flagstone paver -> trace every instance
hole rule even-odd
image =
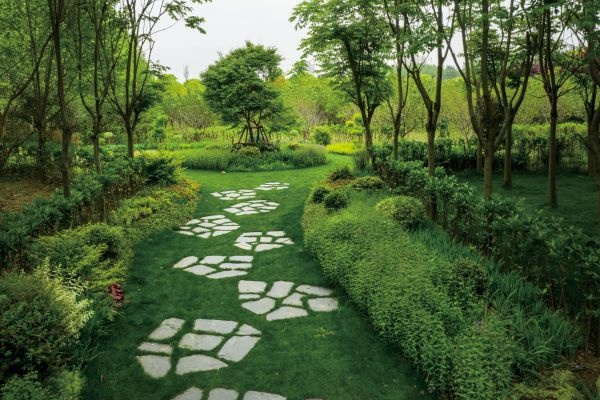
[[[270,231],[266,232],[248,232],[241,235],[236,239],[235,246],[244,250],[253,250],[256,252],[262,252],[275,249],[280,248],[286,245],[293,245],[294,243],[290,238],[286,237],[286,233],[283,231]]]
[[[250,201],[236,204],[224,209],[224,211],[234,214],[238,216],[259,214],[262,213],[267,213],[277,209],[280,204],[275,202],[264,200],[252,200]]]
[[[288,189],[289,187],[289,183],[275,182],[269,182],[262,184],[255,188],[257,190],[269,191],[274,190],[279,190]]]
[[[248,274],[248,270],[252,268],[254,256],[217,256],[206,256],[201,260],[197,257],[193,256],[189,256],[182,259],[175,264],[173,268],[183,270],[199,276],[204,276],[211,279],[222,279],[243,276]]]
[[[240,200],[251,199],[256,197],[256,190],[247,190],[244,189],[240,190],[231,190],[219,192],[214,192],[210,194],[221,200],[229,201],[230,200]]]
[[[235,230],[239,229],[239,225],[223,215],[212,215],[190,220],[184,225],[179,228],[178,233],[189,236],[194,236],[206,239],[227,234]]]
[[[192,387],[171,399],[174,400],[286,400],[287,398],[283,396],[271,393],[255,391],[247,391],[240,399],[240,393],[236,390],[220,388],[216,388],[209,391],[203,390],[197,387]],[[309,400],[323,400],[321,399],[306,399]]]

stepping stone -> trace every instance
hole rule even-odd
[[[224,263],[219,266],[219,267],[225,269],[248,269],[252,267],[252,264],[250,263]]]
[[[286,397],[281,396],[274,394],[252,391],[247,391],[242,400],[286,400]]]
[[[223,272],[214,273],[216,274],[207,275],[208,278],[213,279],[221,279],[239,276],[243,276],[249,274],[245,271],[221,271]]]
[[[264,200],[256,200],[248,202],[239,203],[224,209],[224,211],[234,214],[238,216],[245,215],[250,215],[269,212],[274,210],[279,207],[279,203],[271,202]]]
[[[294,318],[308,316],[308,312],[305,310],[300,308],[284,306],[268,314],[266,318],[269,321],[273,321],[277,320]]]
[[[149,335],[149,339],[159,341],[169,339],[176,335],[183,325],[185,321],[180,319],[174,318],[170,318],[163,321],[159,327]]]
[[[193,256],[189,256],[191,257],[186,257],[181,260],[172,267],[177,269],[181,268],[185,268],[190,266],[194,264],[198,261],[198,258]]]
[[[197,265],[186,269],[184,270],[199,276],[203,276],[216,271],[214,270],[216,269],[202,265]]]
[[[244,336],[253,335],[262,335],[261,331],[258,330],[249,325],[243,324],[239,329],[237,333],[237,335],[246,335]]]
[[[200,388],[192,387],[174,398],[171,400],[202,400],[203,392]]]
[[[233,262],[252,262],[253,260],[253,256],[232,256],[228,258],[230,259],[229,260]]]
[[[219,264],[224,262],[226,258],[225,256],[205,256],[200,263],[201,264],[210,265]]]
[[[180,348],[197,351],[209,351],[215,349],[223,340],[222,336],[207,335],[203,335],[197,334],[189,333],[184,335],[182,339],[179,344]]]
[[[142,356],[137,356],[137,358],[145,372],[151,377],[155,379],[161,378],[167,375],[171,368],[171,364],[170,357],[166,356],[148,355],[144,355]]]
[[[311,310],[317,312],[330,312],[338,309],[339,305],[337,299],[333,298],[315,298],[308,300],[308,304]]]
[[[138,348],[138,350],[151,353],[156,353],[170,355],[172,352],[172,348],[170,345],[157,343],[147,342],[143,342]]]
[[[307,294],[318,296],[328,296],[332,294],[334,290],[330,289],[321,287],[306,285],[301,285],[296,288],[296,291]]]
[[[208,216],[197,219],[193,219],[189,221],[183,226],[179,228],[178,233],[190,236],[195,236],[206,239],[223,235],[235,230],[239,229],[239,225],[223,215],[215,215],[211,216]]]
[[[302,307],[303,305],[302,299],[304,295],[300,293],[294,293],[282,301],[284,305],[297,306]]]
[[[173,267],[185,265],[182,269],[198,276],[205,276],[211,279],[224,279],[239,276],[247,275],[247,270],[252,267],[253,256],[207,256],[202,259],[198,265],[188,266],[189,262],[197,262],[198,258],[193,256],[183,258]]]
[[[258,252],[266,251],[283,247],[283,245],[291,245],[295,243],[285,236],[285,232],[281,231],[273,231],[262,234],[262,232],[251,232],[240,235],[236,240],[235,246],[245,250],[251,250],[253,249]]]
[[[194,330],[197,331],[210,332],[224,334],[228,334],[233,332],[236,327],[237,327],[238,323],[234,321],[215,320],[209,319],[196,319],[194,325]]]
[[[219,388],[212,390],[209,395],[208,400],[237,400],[239,395],[240,394],[236,391],[234,390],[230,390]]]
[[[241,294],[239,297],[239,299],[245,299],[243,300],[254,299],[259,299],[261,296],[258,294]]]
[[[241,280],[238,284],[238,289],[240,293],[260,293],[264,292],[267,286],[267,282],[255,281],[251,281]]]
[[[264,314],[270,311],[274,308],[276,303],[274,299],[268,298],[264,298],[259,300],[251,302],[243,303],[242,307],[256,314]]]
[[[287,297],[294,285],[294,282],[280,281],[276,281],[273,285],[270,291],[266,295],[273,298],[282,298]]]
[[[215,370],[227,367],[227,364],[215,358],[199,354],[180,358],[175,371],[176,375],[182,375],[190,373],[208,371]]]
[[[256,196],[256,190],[237,190],[239,191],[232,190],[227,191],[215,192],[210,194],[221,200],[241,200],[255,198]]]
[[[249,336],[234,336],[225,343],[221,349],[218,354],[219,358],[234,362],[238,362],[244,358],[252,349],[257,344],[260,339],[259,337]]]
[[[268,182],[266,183],[261,185],[256,188],[256,190],[270,191],[271,190],[279,190],[286,189],[289,187],[289,183],[275,182]]]

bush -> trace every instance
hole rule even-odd
[[[325,195],[323,199],[323,203],[328,210],[339,210],[348,206],[349,202],[349,196],[345,191],[340,189],[336,189]]]
[[[330,188],[324,185],[320,185],[316,187],[315,187],[312,192],[311,197],[312,202],[317,203],[322,203],[327,195],[331,192]]]
[[[387,217],[392,219],[399,223],[403,228],[412,229],[422,224],[426,220],[425,209],[422,202],[417,198],[406,196],[395,196],[384,199],[376,205],[376,209],[382,213]]]
[[[141,157],[143,166],[143,173],[146,184],[153,185],[157,184],[164,185],[173,184],[179,181],[181,173],[181,161],[175,160],[173,156],[164,155],[158,156],[150,156],[146,155]]]
[[[258,147],[250,146],[245,146],[240,148],[236,151],[237,156],[238,155],[244,157],[256,157],[260,156],[261,153],[259,148]]]
[[[65,364],[70,358],[70,350],[78,338],[80,331],[90,317],[88,301],[78,300],[81,290],[75,286],[67,285],[66,281],[57,278],[51,279],[46,268],[41,268],[33,274],[8,273],[0,278],[0,340],[2,355],[0,363],[0,382],[15,374],[22,374],[36,372],[42,376],[47,376],[50,370]]]
[[[303,147],[303,145],[299,143],[295,142],[292,142],[287,144],[287,149],[294,151],[299,149]]]
[[[359,191],[371,191],[380,190],[384,188],[385,184],[381,178],[374,176],[367,176],[363,177],[360,177],[354,180],[350,185],[353,189]]]
[[[318,126],[314,128],[314,130],[313,139],[315,143],[321,145],[325,146],[330,144],[331,142],[331,136],[329,128],[324,126]]]
[[[343,166],[334,170],[329,174],[328,179],[331,182],[335,182],[345,180],[349,180],[354,178],[354,176],[347,165]]]
[[[326,151],[329,153],[339,154],[346,155],[351,155],[355,153],[356,151],[356,147],[354,143],[349,142],[347,143],[342,143],[328,144],[326,147]]]
[[[31,373],[21,376],[15,376],[8,380],[7,384],[0,388],[0,397],[4,400],[79,400],[83,384],[83,380],[78,372],[65,370],[61,370],[53,376],[45,381],[41,381],[35,373]]]

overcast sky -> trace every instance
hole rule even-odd
[[[213,0],[212,2],[195,6],[195,14],[206,19],[204,26],[207,33],[203,35],[187,28],[181,23],[157,35],[153,59],[170,68],[170,72],[183,81],[185,64],[189,66],[189,78],[195,78],[218,58],[218,52],[224,53],[241,46],[248,40],[260,44],[277,47],[283,57],[282,68],[287,73],[302,54],[297,50],[303,33],[295,31],[293,24],[288,21],[294,7],[301,0]]]

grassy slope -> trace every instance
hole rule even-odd
[[[290,189],[277,192],[266,192],[258,197],[282,203],[276,211],[262,216],[232,217],[243,226],[234,233],[207,240],[182,236],[166,231],[157,234],[137,246],[135,259],[125,288],[127,301],[109,336],[101,343],[101,353],[88,369],[85,399],[168,400],[194,384],[206,390],[216,387],[234,388],[240,391],[257,390],[281,394],[293,400],[317,397],[330,400],[347,399],[424,399],[432,397],[422,391],[423,386],[412,367],[398,355],[396,350],[384,344],[367,322],[339,291],[341,307],[338,312],[313,314],[305,318],[270,322],[241,308],[238,298],[236,279],[211,281],[170,267],[184,256],[249,254],[231,245],[241,232],[279,229],[286,230],[297,245],[258,254],[251,272],[245,279],[269,281],[284,280],[317,285],[326,285],[318,266],[302,249],[302,234],[300,223],[305,198],[313,181],[321,178],[336,165],[346,162],[347,158],[333,156],[333,163],[323,167],[291,171],[222,174],[213,172],[189,171],[188,176],[202,184],[203,198],[195,215],[200,216],[220,213],[226,203],[207,194],[217,190],[251,188],[268,181],[276,180],[290,182]],[[222,370],[178,376],[171,371],[165,379],[154,380],[146,376],[135,359],[137,347],[162,320],[170,317],[177,317],[191,321],[196,318],[232,319],[255,326],[263,332],[262,339],[245,359]]]
[[[547,192],[547,175],[540,173],[518,171],[514,173],[512,189],[503,189],[502,184],[502,174],[497,172],[494,177],[494,187],[495,193],[510,197],[524,199],[523,204],[532,211],[542,209],[550,215],[564,218],[567,222],[584,230],[587,234],[596,236],[600,235],[600,226],[598,225],[597,192],[592,178],[580,173],[563,173],[558,176],[558,209],[548,208]],[[483,184],[483,177],[471,171],[458,174],[459,181],[470,183],[482,190]]]

